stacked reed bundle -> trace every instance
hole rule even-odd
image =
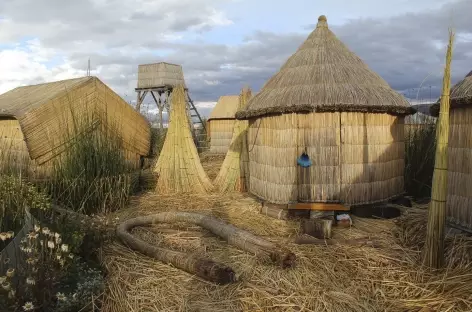
[[[176,193],[199,192],[206,192],[212,190],[212,185],[201,164],[196,147],[193,140],[189,125],[186,104],[185,91],[183,86],[179,85],[173,90],[171,110],[170,115],[169,126],[163,147],[161,153],[154,169],[158,176],[156,189],[158,193]]]
[[[470,186],[472,183],[472,136],[470,135],[472,127],[472,70],[466,77],[451,88],[450,101],[449,125],[448,152],[449,153],[447,167],[448,172],[447,207],[447,221],[457,227],[472,231],[472,192]],[[435,116],[439,116],[440,106],[439,102],[432,107],[431,111]]]
[[[210,148],[209,153],[216,155],[225,155],[227,152],[232,141],[233,130],[235,123],[235,117],[234,117],[239,105],[239,96],[233,95],[229,96],[221,96],[217,102],[208,119],[208,125],[210,140]]]
[[[316,29],[273,77],[269,79],[258,94],[251,99],[246,108],[236,112],[236,119],[249,120],[248,136],[250,177],[250,192],[267,201],[278,204],[285,204],[293,202],[342,202],[346,204],[366,204],[384,201],[403,193],[404,145],[404,116],[414,112],[407,100],[388,86],[386,81],[370,70],[366,64],[352,52],[329,30],[325,16],[320,16]],[[297,159],[304,151],[312,161],[311,167],[305,168],[297,166]]]
[[[219,191],[223,192],[236,190],[242,192],[246,191],[248,188],[249,168],[248,163],[247,128],[249,123],[245,120],[236,120],[234,126],[233,134],[230,146],[218,175],[214,181],[214,185],[216,185]],[[238,109],[244,108],[247,104],[251,97],[251,90],[248,88],[243,88],[239,97],[239,104]]]

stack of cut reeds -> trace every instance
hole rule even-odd
[[[249,174],[249,163],[246,133],[247,135],[248,121],[246,120],[236,120],[234,126],[232,140],[228,151],[219,173],[214,182],[220,192],[233,191],[244,191],[248,190]],[[238,110],[245,107],[250,99],[252,94],[250,88],[245,87],[241,92],[239,99],[239,103]]]
[[[169,126],[161,153],[153,171],[158,175],[156,189],[158,193],[175,193],[198,192],[206,192],[212,190],[212,185],[201,164],[197,150],[193,140],[189,125],[186,109],[186,103],[184,87],[181,84],[173,89],[172,96],[172,101]]]

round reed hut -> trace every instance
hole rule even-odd
[[[380,202],[401,195],[404,191],[404,130],[403,126],[404,116],[414,112],[406,99],[394,90],[379,76],[368,68],[364,62],[352,52],[329,30],[326,17],[320,16],[315,30],[273,77],[269,79],[258,94],[250,100],[246,108],[236,112],[236,119],[249,119],[247,144],[249,152],[250,192],[268,202],[279,204],[299,202],[338,202],[350,205]],[[298,165],[297,161],[305,151],[311,165],[306,167]]]
[[[217,102],[208,119],[207,124],[207,129],[210,140],[210,154],[225,155],[229,148],[232,139],[235,120],[235,114],[239,105],[239,95],[228,95],[226,96],[221,96]]]
[[[472,183],[472,70],[466,77],[451,88],[450,101],[451,105],[450,112],[450,129],[448,143],[448,177],[447,216],[448,222],[467,230],[472,230],[472,191],[471,187]],[[431,107],[431,111],[434,116],[439,116],[440,106],[439,101]]]

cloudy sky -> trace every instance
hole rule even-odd
[[[426,77],[418,99],[426,100],[439,96],[449,26],[453,26],[456,32],[452,78],[455,83],[472,69],[472,0],[293,0],[289,1],[273,0],[87,0],[74,1],[53,0],[0,0],[0,93],[18,86],[82,76],[86,73],[88,59],[90,56],[92,73],[100,78],[128,101],[134,101],[138,64],[163,61],[181,64],[193,99],[197,102],[202,114],[207,115],[220,95],[237,94],[242,86],[248,83],[256,92],[297,48],[314,28],[319,15],[326,14],[331,29],[374,70],[378,73],[395,89],[416,100],[419,86]]]

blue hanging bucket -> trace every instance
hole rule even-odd
[[[300,157],[298,157],[297,162],[299,166],[306,168],[306,167],[310,167],[312,164],[312,163],[307,153],[305,152],[304,151]]]

